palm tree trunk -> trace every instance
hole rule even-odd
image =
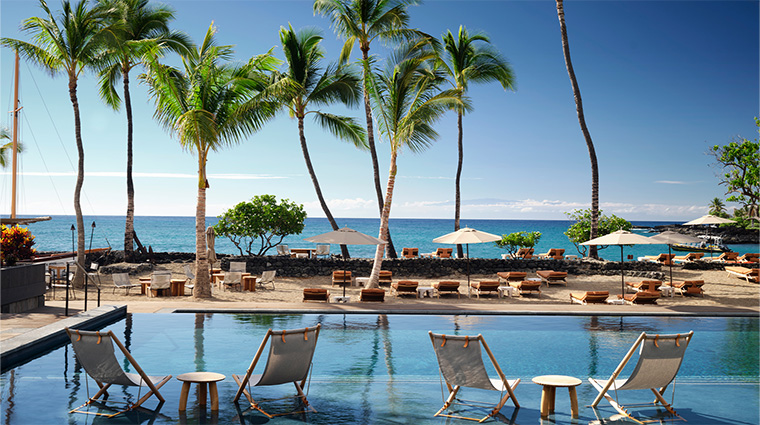
[[[75,133],[78,155],[78,170],[74,196],[74,207],[76,216],[77,238],[77,247],[76,262],[81,266],[81,270],[84,270],[85,264],[85,232],[82,212],[80,200],[84,177],[84,153],[83,144],[81,136],[81,127],[80,114],[77,95],[77,79],[75,75],[70,75],[69,82],[69,93],[74,113],[75,125]],[[76,269],[74,282],[74,286],[81,286],[83,281],[84,276]]]
[[[564,16],[563,0],[556,0],[558,16],[560,24],[564,56],[568,73],[570,78],[574,95],[579,122],[588,148],[592,172],[592,187],[591,218],[590,239],[597,237],[599,206],[599,185],[598,164],[592,139],[586,125],[583,109],[582,100],[580,91],[571,61],[570,52]],[[596,258],[598,257],[596,246],[591,246],[589,250],[589,257]]]
[[[303,115],[298,115],[298,127],[301,146],[303,155],[313,184],[321,206],[329,222],[334,230],[338,230],[339,228],[326,203],[322,194],[315,172],[311,163],[306,141],[304,130]],[[346,245],[340,245],[343,258],[346,259],[350,258],[350,254]]]
[[[397,170],[397,152],[392,150],[391,154],[390,167],[383,210],[381,216],[381,220],[379,234],[379,238],[385,240],[388,235],[388,227],[391,205]],[[378,245],[376,251],[373,265],[370,277],[366,287],[371,288],[375,288],[379,287],[379,275],[382,265],[383,256],[385,249],[385,245]]]
[[[205,229],[206,191],[206,183],[205,164],[206,162],[205,153],[199,151],[199,175],[198,190],[196,212],[196,258],[195,269],[196,283],[193,290],[193,298],[211,298],[211,291]]]
[[[134,241],[133,243],[134,221],[134,191],[132,171],[133,157],[133,122],[130,93],[129,88],[129,79],[128,70],[125,66],[122,70],[124,89],[124,99],[127,122],[127,164],[126,173],[127,195],[127,206],[124,241],[124,250],[126,262],[132,260]]]
[[[461,197],[460,186],[463,161],[463,137],[462,114],[460,110],[457,114],[458,134],[458,164],[455,182],[455,215],[454,230],[456,231],[460,229],[460,219]],[[457,244],[457,254],[458,258],[463,258],[463,249],[461,244]]]
[[[384,205],[379,170],[378,158],[374,140],[373,120],[369,94],[365,84],[363,89],[365,113],[367,128],[368,144],[372,160],[374,181],[378,203],[379,212],[382,216]],[[391,239],[390,231],[388,231],[387,238],[387,250],[389,258],[397,258],[397,254]],[[363,64],[367,64],[369,48],[361,47],[362,52]],[[364,67],[365,79],[368,70]]]

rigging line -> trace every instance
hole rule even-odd
[[[59,203],[61,207],[61,211],[65,214],[66,210],[62,201],[58,190],[56,186],[41,150],[39,144],[28,120],[22,115],[24,117],[23,121],[26,125],[30,133],[41,159],[43,165],[53,188]]]

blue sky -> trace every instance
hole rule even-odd
[[[706,204],[714,197],[726,198],[706,152],[711,145],[727,143],[733,137],[758,138],[753,118],[758,115],[758,1],[571,1],[564,3],[572,57],[583,97],[586,119],[595,145],[600,167],[600,198],[602,209],[630,220],[686,221],[706,213]],[[513,67],[517,78],[517,92],[506,92],[497,84],[472,86],[469,94],[476,109],[464,118],[463,219],[565,219],[563,212],[589,206],[591,185],[588,152],[578,124],[572,92],[563,57],[554,1],[429,1],[410,9],[411,25],[436,36],[464,25],[471,31],[484,31]],[[21,168],[19,214],[73,214],[76,154],[72,112],[65,76],[52,77],[22,60],[21,68],[23,112],[22,139],[26,146]],[[207,193],[207,215],[217,215],[241,201],[266,193],[304,204],[310,217],[323,217],[301,153],[296,123],[284,114],[241,143],[209,157],[210,188]],[[326,18],[313,15],[311,1],[176,1],[163,1],[177,10],[173,28],[184,31],[199,43],[212,20],[218,28],[218,43],[235,45],[236,57],[240,62],[274,47],[275,56],[282,57],[278,34],[280,26],[322,28],[328,61],[336,60],[341,44]],[[152,119],[153,107],[135,72],[131,75],[135,130],[135,205],[137,215],[195,215],[197,161]],[[111,111],[98,98],[96,80],[90,73],[79,80],[86,171],[82,204],[84,215],[125,215],[126,125],[123,111]],[[456,117],[451,113],[438,122],[439,140],[422,154],[401,153],[391,217],[453,218],[454,178],[456,167]],[[307,120],[306,135],[314,166],[328,204],[336,217],[378,217],[369,154],[336,139]],[[42,14],[37,1],[4,0],[0,4],[1,36],[30,40],[17,29],[23,18]],[[0,96],[6,111],[11,111],[13,52],[2,48]],[[6,170],[0,177],[0,213],[10,212],[10,178]],[[378,144],[382,183],[387,179],[389,148],[385,140]],[[363,111],[334,107],[331,111],[353,115],[363,122]],[[10,126],[10,114],[4,114],[1,125]],[[377,42],[370,53],[385,53]],[[59,11],[60,3],[52,0],[49,7]]]

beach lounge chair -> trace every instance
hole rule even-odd
[[[515,258],[522,259],[529,259],[533,257],[534,249],[535,248],[519,248],[516,254],[515,253]]]
[[[401,281],[394,282],[391,284],[392,292],[395,293],[396,297],[403,294],[410,294],[417,295],[417,288],[420,284],[416,281],[401,280]]]
[[[150,285],[148,288],[147,295],[150,297],[154,297],[165,296],[169,295],[171,286],[171,272],[152,272],[150,280]]]
[[[230,289],[236,286],[238,290],[241,290],[242,282],[242,272],[225,272],[223,280],[221,283],[224,288]]]
[[[337,270],[332,272],[332,285],[352,285],[352,271]]]
[[[567,272],[559,272],[551,270],[539,270],[535,273],[541,278],[541,280],[549,286],[553,284],[563,284],[567,287]]]
[[[691,252],[683,256],[675,256],[673,260],[673,261],[677,263],[690,262],[699,260],[704,256],[704,252]]]
[[[330,294],[327,289],[319,288],[303,288],[303,302],[310,301],[324,301],[329,303],[329,298]]]
[[[317,257],[322,256],[329,257],[330,255],[330,245],[328,244],[317,244],[314,252],[314,256]]]
[[[452,258],[453,248],[437,248],[437,250],[431,254],[432,257],[443,258]]]
[[[417,248],[403,248],[402,251],[402,257],[405,258],[417,258],[419,255],[419,249]]]
[[[195,276],[190,266],[186,264],[183,267],[184,272],[186,277],[186,281],[184,285],[184,286],[192,291],[194,288],[194,284],[190,283],[195,280]]]
[[[163,404],[164,399],[158,390],[171,379],[172,375],[162,376],[148,376],[112,331],[104,332],[88,331],[72,329],[67,327],[65,330],[71,341],[77,360],[87,373],[97,384],[100,390],[90,398],[88,389],[88,402],[70,411],[69,413],[84,413],[105,416],[110,418],[138,407],[153,395]],[[107,391],[111,385],[148,387],[149,391],[137,400],[134,404],[126,403],[127,408],[110,414],[80,410],[91,403],[96,402],[104,403],[109,395]],[[126,373],[114,353],[114,344],[120,349],[130,366],[137,373]],[[103,395],[103,400],[97,400]]]
[[[685,281],[675,281],[666,286],[671,286],[673,289],[678,291],[682,296],[687,295],[700,295],[704,296],[704,292],[702,288],[704,284],[704,280],[689,280]]]
[[[507,282],[519,282],[525,280],[527,276],[527,272],[509,271],[511,272],[497,272],[497,277],[498,275],[499,280],[503,280]]]
[[[760,262],[760,253],[746,253],[743,255],[738,257],[737,259],[739,262],[743,262],[754,263]]]
[[[439,298],[442,292],[451,293],[455,293],[459,299],[461,295],[458,289],[461,283],[454,281],[442,281],[440,282],[436,282],[432,284],[433,288],[437,290]]]
[[[617,391],[649,389],[654,395],[656,399],[653,404],[660,403],[672,415],[678,416],[671,404],[667,402],[663,396],[667,387],[673,382],[679,370],[689,343],[693,335],[693,330],[687,334],[665,335],[650,335],[644,332],[639,336],[612,375],[607,380],[589,378],[589,382],[600,392],[590,406],[596,407],[603,397],[621,414],[639,423],[646,421],[633,418],[628,410],[632,405],[626,406],[619,404]],[[639,352],[638,360],[630,376],[625,379],[618,379],[619,375],[638,348]]]
[[[715,262],[736,262],[738,261],[739,253],[737,252],[724,252],[719,256],[711,259],[710,261]]]
[[[475,291],[477,295],[478,299],[482,293],[490,293],[498,295],[498,289],[500,285],[500,281],[480,281],[478,282],[471,282],[470,285]]]
[[[564,256],[565,249],[557,249],[551,248],[547,253],[541,254],[538,255],[539,258],[544,258],[561,260]]]
[[[131,283],[129,277],[128,273],[115,273],[111,275],[113,280],[114,288],[113,294],[118,289],[125,289],[125,295],[128,295],[129,291],[132,287],[139,287],[142,285],[138,283]]]
[[[541,288],[542,282],[539,280],[524,280],[517,282],[509,282],[509,285],[515,288],[517,288],[521,296],[527,293],[537,292],[540,299],[541,293],[540,286]]]
[[[382,288],[368,288],[366,289],[362,289],[360,293],[360,301],[365,302],[384,302],[384,298],[385,292]]]
[[[592,303],[597,304],[604,304],[609,296],[609,291],[588,291],[584,292],[580,292],[570,293],[570,299],[571,303],[578,303],[584,305]]]
[[[661,296],[660,292],[641,291],[631,294],[618,295],[618,297],[624,300],[628,304],[657,304],[656,302]]]
[[[645,280],[638,282],[625,282],[625,287],[627,290],[631,290],[635,292],[646,291],[653,292],[657,292],[662,285],[662,281],[650,280]]]
[[[752,269],[744,267],[738,266],[728,266],[724,268],[728,274],[744,279],[749,283],[751,282],[758,283],[760,282],[760,268],[754,268]]]
[[[677,254],[670,254],[662,253],[656,256],[648,256],[640,257],[638,261],[646,261],[659,263],[665,265],[673,265],[673,259]]]
[[[428,332],[438,361],[440,373],[448,391],[448,396],[445,400],[443,405],[434,416],[440,416],[478,421],[482,422],[498,414],[506,402],[510,399],[516,408],[520,406],[513,392],[519,383],[521,379],[508,380],[505,376],[496,359],[481,334],[472,336],[435,334]],[[486,402],[462,400],[456,397],[461,388],[472,388],[500,392],[501,396],[495,404]],[[454,405],[458,405],[488,409],[488,414],[482,418],[477,418],[457,415],[452,413],[444,413]],[[498,376],[494,378],[489,377],[483,361],[482,352],[484,350]]]
[[[260,287],[264,287],[267,284],[271,284],[274,291],[275,287],[275,282],[276,270],[269,270],[271,271],[266,271],[262,272],[262,274],[261,278],[257,279],[257,282]]]
[[[290,256],[291,256],[291,253],[288,245],[276,245],[277,255]]]
[[[290,330],[273,331],[269,329],[253,358],[252,362],[244,375],[231,375],[239,387],[234,397],[234,402],[237,403],[241,395],[245,395],[252,408],[264,414],[269,418],[296,413],[317,412],[314,408],[309,405],[307,398],[308,388],[304,389],[311,371],[312,361],[318,338],[321,324],[314,327]],[[251,393],[253,386],[271,386],[291,383],[295,385],[297,395],[276,399],[268,399],[255,401]],[[264,410],[261,403],[277,400],[291,399],[295,398],[300,402],[302,409],[281,413],[270,413]],[[261,375],[252,374],[265,349],[269,341],[269,351],[265,367]]]
[[[390,271],[381,270],[379,273],[379,280],[378,284],[381,286],[390,286],[392,283],[392,272]]]

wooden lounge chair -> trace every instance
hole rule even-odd
[[[128,273],[115,273],[111,275],[113,280],[114,288],[114,294],[117,289],[125,289],[125,295],[128,295],[130,288],[135,287],[139,287],[142,285],[138,283],[131,283],[129,277]]]
[[[300,329],[276,331],[269,329],[253,358],[252,362],[244,375],[231,375],[239,387],[233,400],[236,404],[242,395],[245,395],[252,408],[261,412],[269,418],[297,413],[317,412],[307,401],[308,388],[304,391],[304,387],[309,381],[313,356],[317,342],[321,325]],[[286,399],[294,398],[298,400],[301,408],[294,411],[273,414],[263,410],[262,402],[280,400],[284,398],[257,401],[252,398],[252,387],[259,386],[269,386],[294,383],[297,394]],[[270,349],[265,367],[261,375],[253,375],[254,369],[261,357],[268,341]]]
[[[567,272],[559,272],[551,270],[540,270],[536,272],[536,273],[547,286],[554,284],[563,284],[567,287]]]
[[[165,401],[158,390],[171,379],[173,375],[161,376],[148,376],[112,331],[104,332],[77,330],[66,327],[65,330],[70,339],[78,361],[85,371],[97,384],[99,391],[90,398],[88,389],[88,402],[70,411],[69,413],[83,413],[109,417],[110,418],[138,407],[154,394],[161,404]],[[126,409],[109,414],[97,411],[79,410],[91,403],[96,402],[104,403],[109,395],[107,391],[113,384],[118,387],[127,386],[148,387],[149,391],[143,395],[133,404],[126,400]],[[136,373],[126,373],[114,354],[114,344],[118,347],[124,356],[125,360]],[[104,400],[98,400],[102,395]],[[119,394],[124,390],[119,389]]]
[[[656,302],[661,296],[660,292],[641,291],[631,294],[618,295],[618,297],[624,300],[628,304],[657,304]]]
[[[332,285],[352,285],[352,271],[337,270],[332,272]]]
[[[756,263],[760,262],[760,253],[746,253],[743,255],[738,257],[737,260],[740,262],[752,263]]]
[[[377,288],[369,288],[365,289],[362,289],[360,293],[360,301],[365,302],[384,302],[384,298],[385,292],[383,289]]]
[[[662,286],[662,281],[652,280],[644,280],[639,282],[625,282],[625,287],[627,290],[631,290],[635,292],[645,291],[656,292],[658,291],[660,286]]]
[[[452,258],[453,248],[437,248],[437,250],[431,254],[432,257],[443,258]]]
[[[700,260],[704,256],[704,252],[691,252],[686,255],[682,256],[675,256],[673,260],[675,263],[690,262]]]
[[[574,293],[570,293],[570,299],[571,303],[578,303],[584,305],[593,303],[600,304],[604,304],[609,296],[609,291],[585,291],[587,292]]]
[[[517,288],[521,296],[527,293],[531,292],[537,292],[540,299],[541,293],[541,286],[542,282],[539,280],[525,280],[518,282],[509,282],[509,285],[515,288]]]
[[[739,253],[737,252],[723,252],[722,254],[717,257],[716,257],[709,261],[716,262],[737,262],[739,257]]]
[[[589,382],[600,392],[590,406],[596,407],[603,398],[607,399],[618,412],[638,423],[649,422],[643,418],[637,419],[632,417],[630,407],[619,404],[617,391],[649,389],[654,395],[656,399],[653,404],[659,403],[671,414],[681,419],[663,396],[667,387],[673,382],[681,366],[686,350],[693,335],[692,331],[687,334],[665,335],[650,335],[643,332],[638,338],[610,377],[606,380],[589,378]],[[639,352],[637,363],[627,379],[617,379],[638,348]],[[659,418],[650,422],[661,422]],[[673,387],[673,397],[676,392]]]
[[[379,279],[378,284],[381,286],[390,286],[392,283],[392,272],[390,271],[381,270],[379,273]]]
[[[515,258],[522,259],[529,259],[533,257],[534,249],[535,248],[519,248],[516,254],[515,253]]]
[[[454,281],[441,281],[433,283],[433,288],[437,290],[439,296],[440,298],[441,293],[445,292],[450,293],[455,293],[459,299],[461,295],[458,289],[461,283]]]
[[[539,258],[547,258],[560,260],[563,259],[564,255],[565,249],[557,249],[551,248],[547,253],[541,254],[538,255]]]
[[[312,301],[324,301],[329,303],[329,298],[330,294],[328,290],[323,288],[303,288],[303,302]]]
[[[749,268],[738,266],[728,266],[724,268],[728,274],[744,279],[748,282],[760,283],[760,268]]]
[[[417,296],[417,288],[419,284],[417,281],[400,280],[402,281],[393,282],[391,285],[392,291],[397,296],[404,294],[412,294]]]
[[[525,280],[527,276],[527,272],[509,271],[511,272],[497,272],[498,279],[508,282],[519,282]]]
[[[419,249],[417,248],[403,248],[402,251],[402,257],[405,258],[417,258],[419,255]]]
[[[489,348],[482,335],[470,336],[435,334],[428,332],[438,361],[439,369],[442,379],[446,384],[449,394],[443,405],[434,416],[440,416],[478,421],[482,422],[498,414],[503,406],[510,398],[516,408],[520,407],[513,391],[520,382],[520,378],[511,381],[506,378],[495,357]],[[497,404],[483,402],[458,399],[457,394],[462,387],[501,392],[501,396]],[[484,418],[477,418],[462,416],[453,413],[443,413],[456,405],[485,409],[489,412]],[[484,364],[481,347],[486,353],[499,378],[490,378]],[[462,414],[462,408],[457,408],[456,413]]]
[[[673,289],[678,291],[682,296],[687,295],[700,295],[704,296],[704,292],[702,288],[704,284],[704,280],[688,280],[686,281],[674,281],[670,285]]]
[[[500,285],[500,281],[481,281],[479,282],[471,282],[470,286],[474,289],[477,295],[478,299],[482,293],[490,293],[498,295],[498,289]]]
[[[648,256],[640,257],[647,261],[659,263],[665,265],[670,265],[674,264],[673,259],[677,254],[670,254],[662,253],[656,256]]]

